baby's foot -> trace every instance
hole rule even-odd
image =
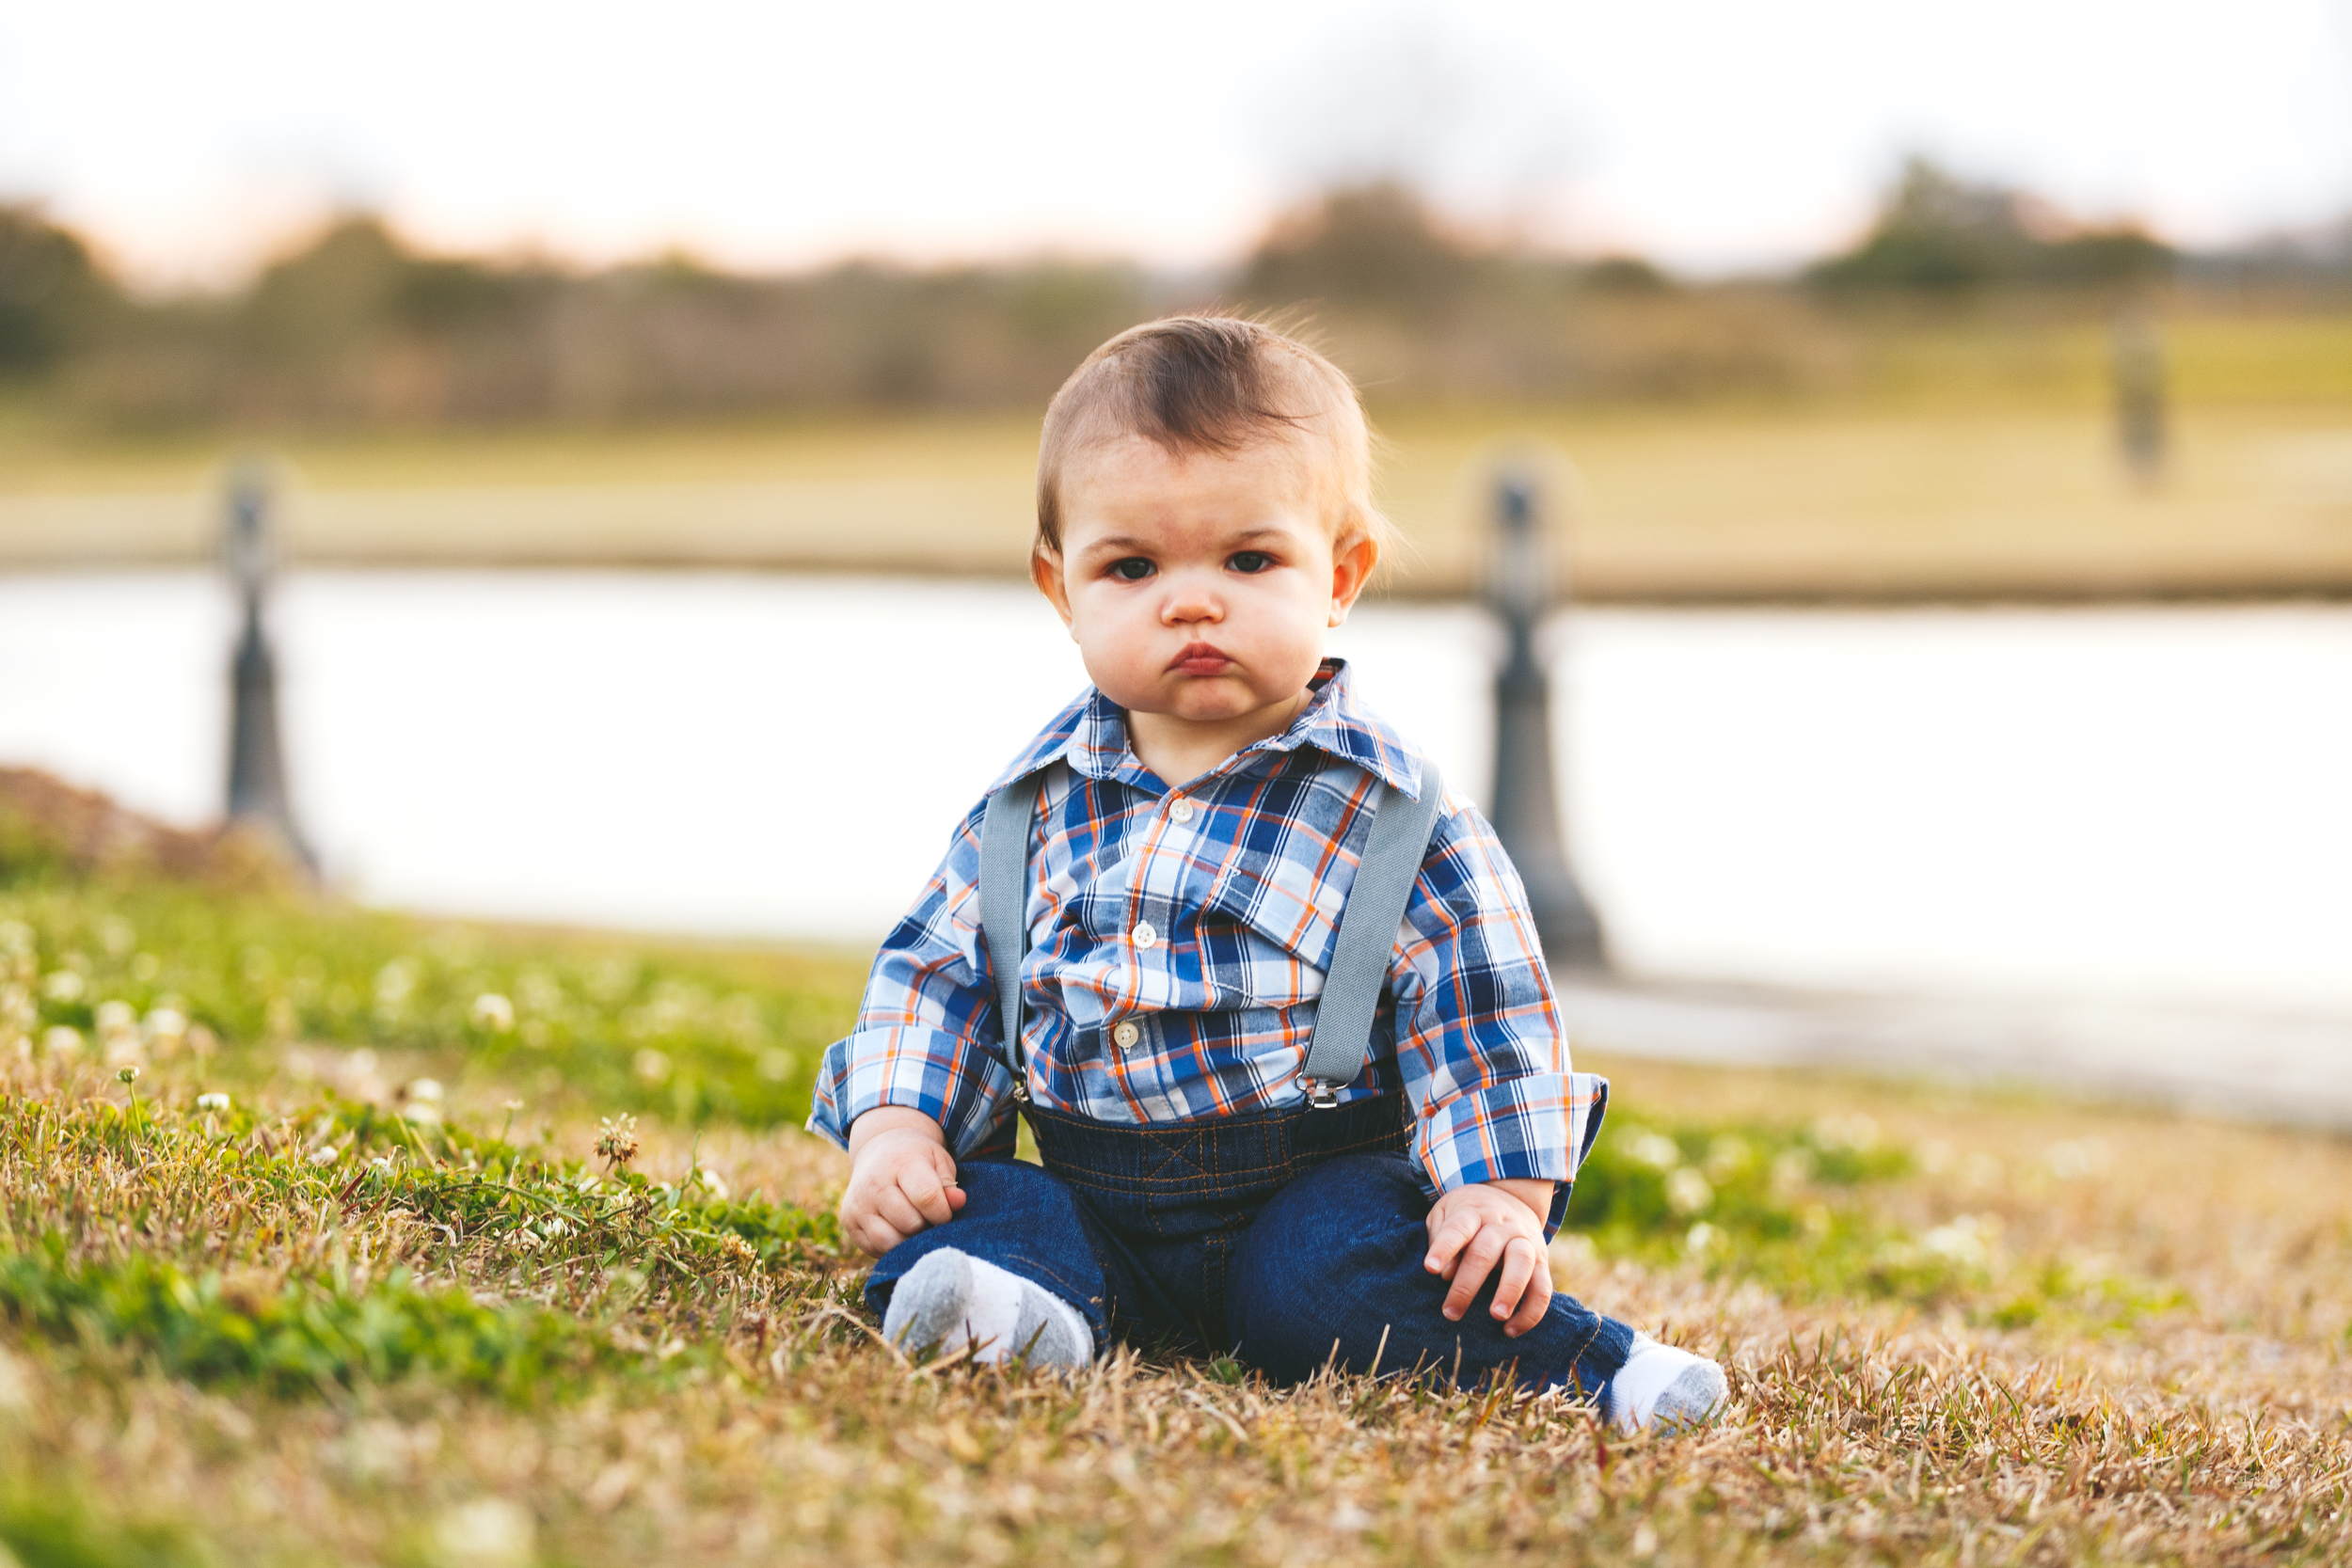
[[[884,1337],[906,1351],[953,1354],[970,1346],[975,1362],[993,1365],[1018,1356],[1031,1366],[1078,1368],[1089,1361],[1094,1348],[1090,1327],[1074,1307],[1040,1285],[955,1249],[943,1247],[925,1256],[895,1286],[884,1319]]]
[[[1613,1424],[1622,1432],[1637,1432],[1656,1423],[1671,1428],[1692,1424],[1708,1418],[1727,1397],[1727,1385],[1721,1368],[1714,1362],[1677,1348],[1665,1346],[1638,1332],[1627,1361],[1609,1384],[1608,1404]]]

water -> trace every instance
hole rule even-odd
[[[2266,1008],[2352,1010],[2352,610],[2289,606],[2230,609],[1581,611],[1554,626],[1561,752],[1574,855],[1626,964],[1638,972],[1818,985],[2189,1001]],[[955,822],[1022,741],[1084,682],[1076,654],[1041,601],[1016,585],[706,573],[299,573],[275,607],[294,789],[330,877],[368,900],[438,911],[653,929],[870,942],[915,894]],[[0,578],[0,759],[45,767],[166,817],[193,823],[217,812],[224,774],[230,605],[206,573]],[[1488,775],[1490,631],[1471,610],[1370,606],[1336,636],[1369,696],[1475,795]]]

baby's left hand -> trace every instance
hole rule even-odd
[[[1506,1180],[1469,1184],[1443,1195],[1426,1217],[1432,1243],[1424,1263],[1428,1270],[1453,1282],[1442,1307],[1446,1319],[1459,1322],[1499,1262],[1502,1270],[1491,1309],[1508,1337],[1517,1338],[1541,1322],[1552,1294],[1540,1202],[1549,1208],[1554,1183],[1539,1180]]]

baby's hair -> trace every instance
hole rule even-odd
[[[1057,391],[1044,417],[1038,472],[1036,549],[1059,555],[1063,523],[1059,492],[1063,468],[1074,453],[1090,444],[1129,435],[1143,436],[1175,455],[1228,453],[1267,437],[1322,443],[1327,450],[1335,543],[1369,535],[1388,553],[1393,528],[1371,502],[1372,435],[1353,382],[1332,362],[1299,339],[1258,322],[1235,316],[1200,314],[1167,317],[1126,329],[1092,352]]]

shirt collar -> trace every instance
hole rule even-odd
[[[1256,756],[1311,746],[1364,769],[1412,800],[1419,798],[1422,769],[1421,757],[1397,731],[1360,704],[1353,692],[1351,673],[1344,659],[1325,659],[1309,705],[1284,732],[1251,744],[1218,773],[1235,771]],[[1149,788],[1162,784],[1135,756],[1129,745],[1124,711],[1090,685],[1043,729],[990,787],[991,793],[1057,760],[1065,760],[1074,772],[1098,780],[1118,780]]]

